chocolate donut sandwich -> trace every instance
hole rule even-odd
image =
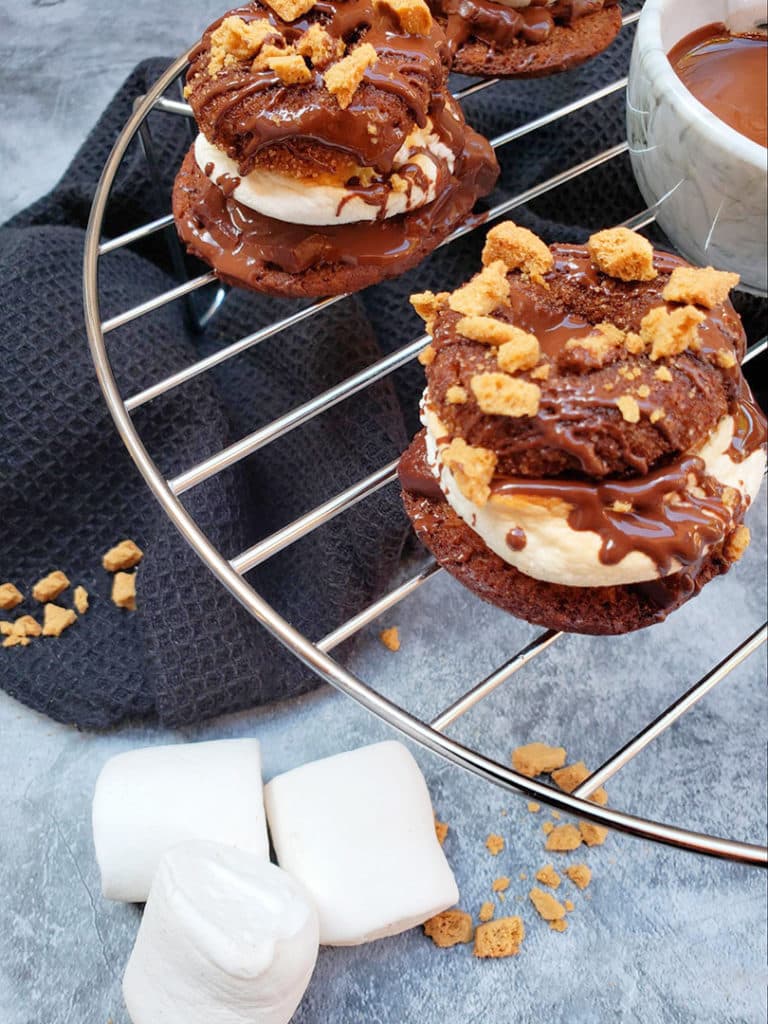
[[[453,58],[453,70],[464,74],[499,77],[540,77],[564,71],[583,63],[609,46],[621,28],[622,18],[618,0],[430,0],[435,16],[444,28]]]
[[[655,252],[645,238],[622,227],[594,234],[587,245],[547,245],[530,231],[505,222],[488,232],[481,272],[456,292],[413,296],[412,303],[425,320],[432,340],[420,357],[427,374],[420,432],[401,460],[399,472],[406,510],[420,539],[448,571],[478,595],[528,621],[556,629],[593,634],[617,634],[657,623],[741,557],[750,540],[743,516],[760,488],[765,468],[766,422],[740,370],[746,336],[727,295],[739,276],[710,269],[695,269],[671,253]]]
[[[227,14],[208,29],[192,54],[185,92],[201,130],[177,177],[172,201],[177,228],[189,251],[211,265],[223,281],[274,294],[303,297],[347,293],[399,274],[417,264],[462,222],[478,198],[492,191],[499,168],[489,143],[466,125],[463,114],[446,87],[449,58],[444,35],[423,0],[255,0]]]

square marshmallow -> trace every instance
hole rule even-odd
[[[321,945],[354,945],[403,932],[458,902],[457,884],[435,834],[433,809],[424,777],[410,752],[400,742],[388,741],[313,762],[276,777],[265,787],[264,798],[273,842],[280,866],[302,882],[314,899],[319,912]]]
[[[158,865],[164,853],[177,844],[191,840],[208,840],[252,852],[268,860],[269,850],[263,802],[260,747],[256,739],[238,739],[138,749],[115,756],[106,763],[97,781],[92,812],[94,842],[102,881],[102,892],[107,899],[145,903]]]

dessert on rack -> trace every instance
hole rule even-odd
[[[469,214],[477,199],[493,190],[499,168],[489,143],[469,127],[445,84],[450,60],[444,34],[422,0],[256,0],[227,14],[208,29],[190,57],[186,94],[201,130],[177,177],[172,201],[177,228],[189,251],[211,265],[224,282],[274,294],[300,297],[333,295],[360,289],[413,267],[452,233]]]
[[[741,372],[746,336],[727,295],[739,280],[735,274],[691,267],[675,255],[655,251],[644,237],[621,227],[593,234],[587,245],[548,245],[528,230],[506,222],[488,232],[481,273],[453,293],[413,295],[412,303],[426,322],[431,341],[420,357],[427,373],[421,431],[401,460],[400,475],[406,509],[419,536],[444,568],[481,597],[529,621],[552,628],[594,634],[620,634],[658,622],[738,560],[750,541],[744,516],[758,492],[765,470],[766,422]]]
[[[453,70],[469,75],[504,77],[540,77],[564,71],[583,63],[609,46],[621,28],[622,18],[618,0],[429,0],[436,18],[444,28],[453,58]]]

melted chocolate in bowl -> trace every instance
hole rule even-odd
[[[718,117],[741,134],[764,147],[768,144],[767,120],[768,108],[768,40],[765,35],[731,35],[723,23],[711,23],[687,35],[674,46],[667,56],[678,76],[694,97]]]

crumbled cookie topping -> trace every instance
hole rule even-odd
[[[430,291],[410,295],[410,302],[417,313],[425,323],[429,334],[433,334],[434,322],[437,314],[447,306],[450,296],[449,292],[434,293]]]
[[[254,57],[260,50],[267,39],[271,37],[278,38],[279,34],[266,18],[248,22],[237,16],[226,17],[210,36],[211,57],[208,66],[208,73],[212,78],[223,69],[233,66],[241,61]]]
[[[554,827],[548,836],[546,843],[546,850],[556,852],[566,852],[576,849],[581,845],[583,837],[578,828],[571,824],[564,824]]]
[[[302,84],[311,81],[313,76],[306,64],[304,58],[296,53],[269,57],[267,63],[269,67],[277,76],[284,85]]]
[[[465,389],[459,385],[451,385],[446,391],[445,397],[447,402],[450,404],[465,404],[468,400],[468,395]]]
[[[475,933],[474,955],[479,958],[500,958],[519,954],[521,944],[525,936],[523,921],[519,916],[501,918],[479,925]]]
[[[12,610],[22,603],[24,599],[22,593],[11,583],[5,583],[0,586],[0,609],[8,611]]]
[[[136,566],[143,559],[143,551],[131,540],[125,540],[106,552],[102,559],[102,564],[105,570],[112,572],[130,569]]]
[[[518,369],[529,369],[537,364],[540,353],[539,341],[536,337],[508,323],[487,315],[462,317],[456,324],[457,333],[471,340],[499,347],[499,365],[504,369],[513,372]],[[501,349],[505,349],[504,361],[506,365],[502,366]]]
[[[432,364],[436,357],[436,350],[430,343],[418,355],[417,359],[420,364],[424,366],[428,366]]]
[[[44,621],[42,635],[46,637],[60,637],[63,632],[76,622],[77,617],[74,611],[70,609],[66,609],[52,603],[47,603],[44,609]]]
[[[566,868],[565,872],[568,878],[581,890],[587,889],[591,881],[592,875],[591,869],[584,863],[571,865]]]
[[[484,413],[502,415],[516,418],[534,416],[538,413],[541,395],[541,391],[538,385],[509,376],[503,373],[482,373],[471,378],[470,386],[480,408]]]
[[[500,345],[497,355],[498,365],[502,371],[509,373],[534,369],[540,357],[540,348],[538,340],[535,336],[519,329],[515,329],[515,335]],[[546,364],[547,376],[549,371],[549,364]]]
[[[67,576],[61,571],[54,571],[44,578],[38,581],[34,587],[32,593],[33,598],[39,602],[43,603],[54,600],[70,586],[70,582]]]
[[[424,922],[424,932],[438,947],[447,948],[472,941],[474,933],[474,928],[471,916],[467,913],[457,909],[451,909],[438,914]]]
[[[749,528],[744,525],[739,525],[731,534],[728,538],[725,545],[724,552],[727,558],[733,562],[739,561],[743,556],[749,546],[751,537]]]
[[[530,378],[538,380],[546,380],[550,377],[551,365],[548,363],[543,363],[533,368],[530,372]]]
[[[617,227],[593,234],[588,240],[587,247],[593,262],[598,269],[609,276],[625,281],[650,281],[659,276],[653,265],[653,248],[650,242],[641,235],[624,227]]]
[[[711,309],[728,299],[729,291],[738,285],[741,277],[736,273],[718,271],[713,268],[675,267],[662,293],[664,301],[692,304]]]
[[[561,878],[554,868],[553,864],[547,864],[536,873],[536,880],[556,890],[561,885]]]
[[[462,494],[475,504],[481,507],[486,504],[490,495],[490,485],[497,463],[496,453],[488,449],[470,446],[462,438],[454,438],[449,445],[441,451],[441,458],[446,467],[451,471]]]
[[[621,412],[622,417],[626,422],[633,423],[639,422],[640,418],[640,409],[636,399],[629,395],[622,395],[615,400],[616,404]]]
[[[386,648],[392,652],[396,652],[400,650],[401,644],[398,627],[391,627],[383,630],[380,634],[380,641]]]
[[[498,260],[502,261],[509,270],[519,270],[528,275],[538,283],[543,283],[543,275],[550,271],[554,265],[554,257],[543,240],[529,230],[508,221],[494,227],[488,233],[482,255],[482,263],[487,266]]]
[[[590,773],[584,762],[579,761],[552,772],[550,777],[560,789],[570,794],[589,777]],[[593,802],[602,805],[607,804],[608,797],[605,788],[599,787],[589,799]],[[626,512],[631,511],[632,507],[630,503],[625,503],[627,507],[616,510]]]
[[[589,354],[591,367],[597,368],[608,364],[615,358],[626,339],[626,334],[610,323],[604,322],[595,326],[592,333],[585,336],[570,338],[565,342],[564,349],[567,353],[578,349]]]
[[[112,591],[112,601],[118,607],[132,611],[136,610],[136,575],[132,573],[118,572],[114,577]]]
[[[323,68],[333,60],[343,56],[344,45],[342,41],[333,37],[319,23],[313,23],[305,33],[299,38],[294,47],[296,52],[301,56],[309,59],[314,67]]]
[[[375,5],[391,14],[404,33],[415,35],[428,35],[432,26],[432,16],[429,8],[423,0],[375,0]]]
[[[530,778],[563,767],[566,760],[566,750],[562,747],[552,747],[540,742],[534,742],[517,748],[512,753],[512,765],[516,771]]]
[[[494,833],[492,833],[487,836],[485,843],[486,847],[492,856],[496,856],[503,851],[505,844],[503,837]]]
[[[565,916],[566,912],[565,908],[555,897],[539,888],[535,887],[529,891],[529,898],[534,907],[541,918],[546,921],[562,920]]]
[[[453,292],[447,301],[451,309],[467,316],[485,316],[507,302],[509,297],[509,283],[507,279],[507,268],[501,260],[496,260],[488,265],[467,284]]]
[[[316,0],[265,0],[268,4],[283,21],[289,22],[293,21],[310,10],[315,6]]]
[[[688,305],[668,312],[665,306],[656,307],[648,312],[641,322],[640,336],[651,346],[650,357],[652,361],[680,354],[690,348],[695,351],[700,350],[700,340],[697,326],[706,319],[706,315],[694,306]]]
[[[356,91],[362,80],[366,70],[377,62],[378,56],[374,47],[368,43],[363,43],[355,48],[339,61],[331,66],[324,74],[324,81],[329,92],[335,96],[340,107],[345,110],[349,105]]]
[[[731,369],[737,365],[737,360],[734,353],[725,349],[719,349],[715,354],[715,360],[718,366],[724,369]]]

